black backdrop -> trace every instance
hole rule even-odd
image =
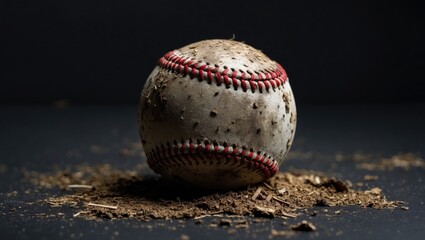
[[[68,99],[74,103],[136,103],[144,81],[161,55],[168,51],[199,40],[214,38],[230,38],[235,34],[236,38],[262,50],[273,59],[281,63],[288,72],[298,103],[380,103],[425,102],[424,14],[425,10],[423,2],[402,1],[398,2],[346,1],[166,1],[119,0],[85,1],[18,1],[0,2],[2,60],[0,94],[0,103],[50,103],[55,100]]]

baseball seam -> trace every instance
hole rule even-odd
[[[264,178],[269,178],[278,172],[278,163],[268,154],[260,151],[256,151],[245,146],[241,147],[234,145],[230,146],[225,143],[220,145],[216,140],[212,145],[209,141],[193,143],[191,140],[180,142],[174,141],[172,144],[168,141],[166,145],[162,144],[151,149],[146,152],[149,166],[156,172],[161,172],[162,169],[172,168],[176,166],[189,165],[197,164],[198,165],[215,165],[213,164],[221,165],[245,166],[253,171],[258,173]]]
[[[258,90],[261,94],[265,89],[268,93],[271,88],[274,91],[287,81],[287,75],[283,67],[276,63],[276,69],[272,70],[264,69],[265,70],[254,71],[230,68],[226,66],[221,67],[217,64],[211,65],[210,63],[185,56],[180,56],[175,53],[175,51],[170,51],[161,58],[158,63],[159,66],[165,69],[185,75],[189,75],[191,79],[196,78],[200,81],[206,80],[210,85],[214,81],[218,87],[224,84],[228,89],[232,86],[236,91],[240,86],[245,93],[249,88],[253,93]]]

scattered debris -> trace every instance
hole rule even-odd
[[[316,229],[316,228],[313,224],[308,222],[305,220],[302,221],[302,222],[296,225],[291,226],[291,229],[295,231],[315,231]]]
[[[0,162],[0,174],[6,172],[7,168],[8,167],[4,164],[1,164]]]
[[[311,216],[315,217],[316,216],[317,216],[319,212],[315,210],[316,211],[311,212],[310,215]]]
[[[248,221],[244,219],[239,219],[241,220],[236,220],[233,222],[237,225],[234,227],[239,228],[248,228],[249,226]]]
[[[228,219],[221,219],[219,223],[219,226],[231,226],[232,222],[232,220]]]
[[[425,169],[425,161],[419,154],[411,153],[399,153],[389,157],[384,157],[380,154],[363,153],[347,154],[338,153],[334,155],[320,153],[314,152],[294,151],[290,151],[287,156],[287,159],[301,159],[305,160],[307,159],[324,160],[329,159],[333,157],[338,162],[347,160],[351,160],[357,163],[357,168],[366,170],[371,171],[390,171],[398,168],[403,169],[407,171],[413,168],[421,168]]]
[[[129,139],[126,143],[127,146],[122,149],[121,148],[120,154],[121,156],[126,157],[144,157],[145,155],[145,153],[142,144],[139,142],[134,142],[130,140]]]
[[[282,216],[286,217],[295,218],[299,215],[295,214],[294,214],[286,212],[282,210],[281,212]]]
[[[184,234],[183,233],[180,237],[180,240],[190,240],[190,237],[188,235]]]
[[[9,197],[14,197],[18,195],[18,192],[17,191],[14,191],[6,193],[6,196]]]
[[[94,145],[94,144],[90,146],[90,151],[95,154],[102,154],[107,152],[107,148],[104,147],[99,145]]]
[[[323,199],[318,199],[317,198],[316,203],[315,205],[321,207],[327,207],[331,206],[328,202],[327,200],[322,198]]]
[[[274,214],[276,211],[276,210],[272,208],[262,207],[256,205],[253,210],[253,212],[254,216],[258,217],[273,218],[274,218]]]
[[[363,156],[360,154],[356,154],[356,159],[361,159],[362,162],[358,163],[358,168],[367,170],[372,171],[380,170],[381,171],[388,170],[390,171],[399,168],[406,170],[410,170],[412,168],[425,168],[425,163],[424,159],[417,155],[412,153],[401,153],[387,158],[382,158],[378,161],[367,161],[364,159],[368,159],[369,155]]]
[[[213,228],[217,228],[218,226],[218,224],[214,223],[212,223],[208,225],[208,227]]]
[[[287,237],[287,238],[291,237],[295,235],[295,232],[286,230],[280,231],[273,229],[272,228],[271,233],[269,236],[269,239],[273,239],[275,237]]]
[[[378,176],[374,175],[366,175],[363,177],[364,181],[374,181],[378,179]]]
[[[376,187],[373,188],[369,190],[366,190],[365,193],[376,195],[381,195],[382,191],[380,188]]]
[[[340,180],[336,179],[328,179],[328,180],[323,182],[318,185],[320,186],[329,187],[333,187],[336,191],[337,192],[348,192],[348,188],[347,185]]]
[[[33,171],[24,171],[26,179],[40,188],[58,188],[64,190],[62,194],[46,198],[43,202],[53,207],[69,206],[76,209],[77,213],[73,215],[90,219],[103,218],[135,218],[144,220],[151,219],[191,218],[198,220],[207,217],[253,216],[267,218],[281,217],[286,218],[297,218],[301,209],[306,209],[316,206],[338,206],[355,205],[363,207],[384,208],[394,208],[403,206],[403,202],[387,200],[379,188],[374,188],[364,191],[353,189],[352,185],[338,179],[326,177],[325,174],[302,170],[294,170],[277,174],[273,177],[259,185],[251,186],[238,191],[218,192],[201,189],[194,191],[193,187],[183,186],[175,182],[153,176],[139,176],[135,170],[120,170],[106,164],[96,166],[80,165],[47,173],[41,173]],[[70,191],[74,186],[93,187],[90,191]],[[235,222],[234,227],[248,227],[246,222],[239,224]],[[10,193],[11,196],[19,193]]]

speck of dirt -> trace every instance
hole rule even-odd
[[[201,123],[198,121],[194,121],[193,126],[196,127]]]
[[[290,104],[289,96],[285,93],[284,93],[282,97],[285,104],[285,110],[286,114],[288,114],[290,110],[289,104]]]
[[[308,222],[305,220],[304,219],[301,223],[291,226],[291,229],[295,231],[315,231],[316,229],[316,228],[312,223]]]
[[[8,167],[4,164],[0,164],[0,174],[6,172],[7,168]]]
[[[366,175],[363,177],[364,181],[374,181],[378,179],[378,176],[374,175]]]

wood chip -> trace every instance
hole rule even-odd
[[[259,187],[258,188],[254,194],[253,193],[252,200],[256,200],[260,193],[261,193],[262,189],[263,188]]]
[[[287,175],[287,181],[290,182],[288,183],[292,185],[294,183],[293,176],[291,175]]]
[[[119,207],[118,206],[106,205],[102,204],[88,203],[88,207],[89,206],[101,207],[115,210]]]
[[[72,185],[68,185],[68,188],[79,188],[88,189],[92,189],[95,188],[91,185],[74,184],[73,184]]]
[[[281,188],[283,189],[279,189],[278,192],[281,196],[282,195],[288,190],[285,188]]]
[[[316,184],[320,184],[321,182],[321,181],[319,176],[316,176],[315,175],[314,180]]]
[[[201,219],[206,217],[210,217],[218,214],[223,213],[223,211],[219,211],[217,212],[213,212],[215,213],[208,214],[197,216],[193,218],[194,220]]]
[[[269,194],[266,198],[266,201],[269,202],[270,202],[273,196],[271,195],[273,194]]]
[[[78,212],[72,215],[74,216],[72,217],[76,217],[80,215],[81,214],[91,213],[89,212],[91,211],[80,211]]]
[[[295,214],[286,212],[282,210],[281,212],[283,216],[289,217],[291,218],[295,218],[299,215]]]
[[[285,204],[289,206],[289,203],[288,203],[284,200],[274,196],[272,198],[277,201]]]
[[[258,206],[256,205],[253,211],[254,216],[259,217],[261,217],[274,218],[274,213],[275,215],[276,210],[272,208]]]
[[[270,186],[270,185],[265,182],[263,182],[263,185],[267,187],[268,189],[273,190],[274,190],[274,188]]]

